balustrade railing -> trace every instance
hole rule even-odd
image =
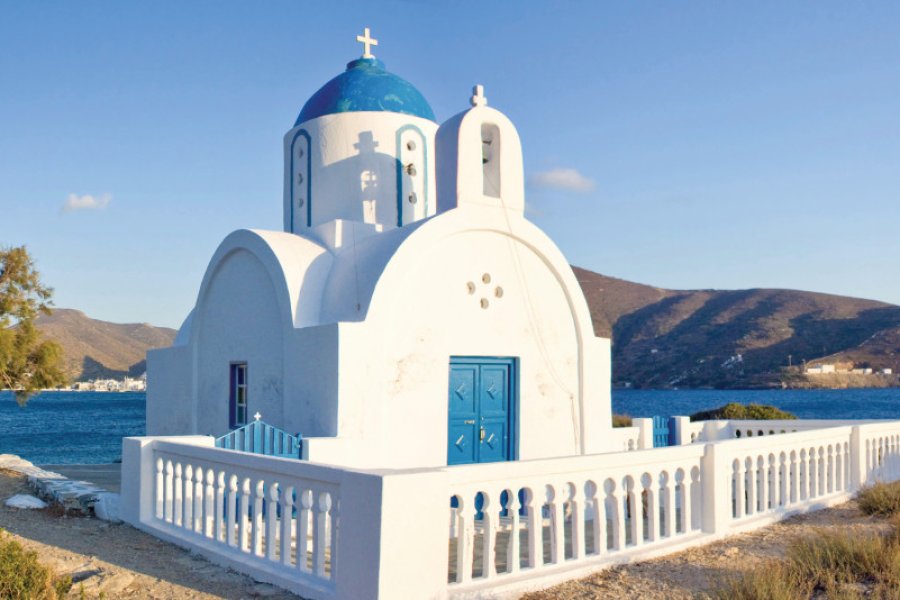
[[[717,441],[688,443],[693,424],[677,427],[682,446],[594,455],[425,469],[360,471],[212,447],[213,438],[127,438],[123,447],[123,518],[130,523],[260,579],[283,586],[305,597],[329,600],[338,598],[467,597],[548,585],[603,566],[669,552],[847,499],[863,485],[900,479],[900,421],[828,423],[813,429],[795,420],[796,432],[748,437],[729,435],[727,422],[710,425],[703,432],[726,437]]]

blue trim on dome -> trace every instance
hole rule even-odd
[[[303,107],[295,123],[295,127],[306,121],[328,114],[363,111],[392,112],[406,114],[435,121],[434,113],[422,94],[409,82],[385,70],[383,62],[373,58],[361,58],[348,63],[347,70],[329,81],[312,96]]]

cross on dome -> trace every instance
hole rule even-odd
[[[364,34],[356,37],[356,40],[364,45],[364,52],[361,58],[374,58],[374,56],[371,52],[371,46],[378,46],[378,40],[371,37],[369,27],[364,27]]]
[[[473,95],[470,100],[470,102],[473,107],[478,106],[487,106],[487,100],[484,94],[484,89],[483,85],[478,84],[473,87]]]

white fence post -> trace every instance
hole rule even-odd
[[[632,418],[632,426],[637,427],[639,430],[637,449],[646,449],[653,448],[653,418]]]
[[[857,491],[865,485],[867,480],[866,465],[866,455],[863,443],[862,433],[858,425],[852,428],[850,439],[850,463],[851,491]]]
[[[701,506],[702,520],[701,525],[704,533],[712,534],[724,532],[731,515],[731,481],[732,467],[728,464],[722,448],[717,443],[707,443],[705,447],[705,452],[701,462],[701,478],[702,502]]]
[[[670,426],[674,431],[672,436],[674,439],[674,445],[687,445],[691,443],[690,435],[687,430],[687,427],[690,423],[690,416],[675,416],[670,418]]]
[[[120,517],[129,524],[135,525],[144,520],[148,520],[154,516],[154,499],[152,493],[156,471],[153,459],[153,438],[141,437],[128,437],[123,439],[122,445]]]
[[[422,473],[377,475],[364,473],[347,472],[341,483],[340,524],[337,553],[340,561],[334,574],[336,597],[358,600],[369,600],[401,598],[437,598],[446,592],[449,548],[447,540],[450,509],[450,497],[445,473],[440,470]]]

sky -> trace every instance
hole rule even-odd
[[[282,139],[307,99],[362,52],[355,38],[367,25],[380,43],[373,51],[389,70],[411,81],[427,98],[440,122],[467,108],[472,85],[483,84],[490,105],[506,113],[520,131],[525,160],[527,216],[555,240],[571,263],[616,277],[672,289],[782,287],[900,302],[900,3],[896,2],[435,2],[111,2],[0,2],[0,246],[26,244],[59,307],[76,308],[97,319],[178,327],[194,303],[203,273],[219,242],[233,229],[282,229]]]

